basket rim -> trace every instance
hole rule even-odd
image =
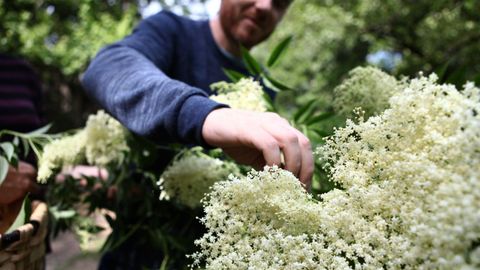
[[[42,223],[46,221],[45,215],[47,215],[47,210],[46,212],[47,207],[46,203],[41,201],[31,201],[32,208],[32,212],[30,216],[30,220],[15,230],[9,233],[4,234],[0,234],[0,250],[4,250],[21,239],[21,235],[20,230],[28,231],[32,231],[31,237],[36,235]]]

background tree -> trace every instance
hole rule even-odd
[[[318,97],[321,107],[327,109],[331,103],[333,89],[350,70],[359,65],[375,64],[394,75],[411,76],[422,70],[426,73],[437,72],[442,82],[449,82],[461,85],[467,80],[480,82],[480,64],[475,56],[480,47],[480,2],[475,0],[458,1],[452,0],[433,1],[429,0],[414,1],[376,0],[356,0],[340,1],[320,0],[316,1],[296,0],[278,30],[270,40],[256,51],[257,56],[265,58],[271,45],[294,33],[293,49],[288,52],[274,71],[276,77],[302,92],[304,94],[287,94],[279,100],[288,105],[292,99],[300,103],[312,96]]]
[[[205,1],[199,0],[150,1],[144,0],[113,0],[105,1],[83,0],[0,0],[0,52],[23,57],[31,63],[40,74],[44,85],[45,95],[45,109],[47,121],[54,123],[53,131],[60,131],[84,125],[87,116],[99,108],[85,94],[80,83],[80,78],[88,63],[103,46],[118,40],[129,34],[141,17],[141,13],[152,2],[163,8],[173,8],[178,12],[186,14],[190,12],[188,8],[190,4],[200,5]]]

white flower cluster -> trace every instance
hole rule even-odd
[[[346,127],[337,130],[320,151],[330,164],[331,178],[343,187],[324,194],[318,202],[305,193],[296,179],[289,173],[271,167],[246,178],[217,183],[205,205],[206,216],[203,221],[209,231],[197,242],[202,251],[193,255],[196,265],[206,264],[207,269],[480,269],[479,246],[480,230],[480,90],[468,83],[460,93],[452,85],[437,85],[435,75],[411,80],[402,91],[390,99],[390,107],[384,113],[357,124],[349,120]]]
[[[38,161],[38,169],[37,180],[42,183],[44,183],[53,175],[55,171],[60,169],[64,166],[81,163],[85,161],[85,142],[86,140],[84,132],[80,132],[73,135],[60,138],[61,139],[56,139],[46,145],[45,146],[41,155]]]
[[[201,206],[201,199],[208,193],[215,182],[227,179],[229,174],[239,174],[239,169],[234,163],[211,157],[203,153],[201,146],[196,148],[188,149],[180,153],[167,168],[162,174],[158,183],[161,191],[160,196],[160,200],[169,200],[173,198],[180,203],[191,208],[195,208]]]
[[[313,267],[318,261],[311,261],[317,251],[310,250],[311,242],[310,236],[319,228],[319,204],[306,193],[298,180],[289,172],[273,167],[266,167],[264,171],[257,172],[253,171],[246,177],[240,178],[232,178],[228,181],[217,182],[205,201],[205,217],[201,219],[209,231],[201,238],[195,242],[202,250],[191,256],[195,259],[194,266],[201,266],[201,261],[205,261],[207,269],[307,269]]]
[[[348,116],[352,116],[355,109],[360,107],[367,117],[383,112],[389,105],[388,101],[390,97],[401,90],[401,83],[399,82],[393,77],[374,67],[357,67],[349,72],[348,77],[338,86],[334,90],[334,100],[333,105],[338,113]]]
[[[121,163],[125,155],[129,150],[127,143],[128,131],[116,120],[103,111],[99,111],[96,115],[90,115],[85,128],[72,135],[67,136],[54,140],[45,146],[39,160],[39,167],[37,179],[40,182],[46,182],[53,174],[56,170],[60,170],[63,166],[76,165],[86,163],[90,165],[103,166]]]
[[[88,164],[92,165],[103,166],[110,164],[118,164],[122,163],[126,153],[129,152],[129,148],[127,144],[127,140],[129,132],[122,124],[101,110],[95,115],[90,115],[84,129],[86,139],[85,143],[85,153]]]
[[[209,96],[210,98],[220,103],[226,104],[233,108],[261,112],[267,111],[267,104],[263,96],[264,92],[262,88],[259,83],[251,78],[244,78],[236,83],[219,82],[211,85],[213,90],[218,92],[218,95]]]

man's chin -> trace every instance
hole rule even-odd
[[[262,37],[260,36],[256,33],[251,33],[245,32],[247,33],[242,33],[242,35],[239,35],[237,39],[243,46],[247,48],[251,48],[257,45],[266,39],[266,37]]]

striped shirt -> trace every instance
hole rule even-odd
[[[18,58],[0,54],[0,129],[7,129],[22,132],[28,132],[37,129],[43,125],[41,109],[42,96],[41,87],[37,75],[29,64],[25,61]]]

